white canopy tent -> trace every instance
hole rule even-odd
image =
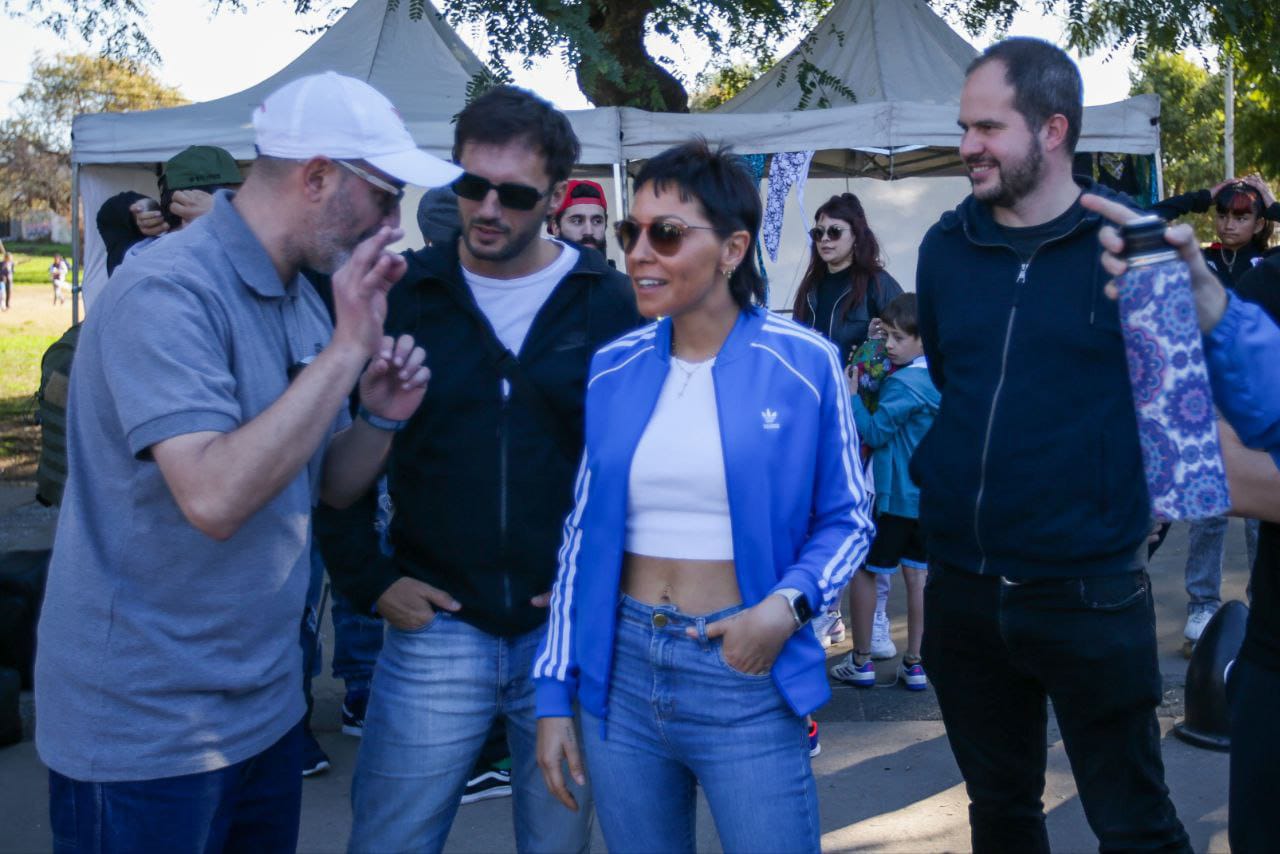
[[[420,147],[448,159],[453,139],[452,117],[464,108],[467,83],[485,67],[443,20],[430,12],[417,21],[410,18],[410,3],[401,2],[392,10],[386,0],[359,0],[305,52],[279,72],[246,90],[217,100],[169,109],[78,116],[73,125],[73,195],[81,199],[88,222],[77,272],[82,270],[86,299],[92,299],[95,287],[105,281],[105,248],[92,222],[103,201],[125,189],[155,195],[157,166],[190,145],[218,145],[228,150],[239,161],[254,159],[251,113],[271,91],[300,76],[331,70],[369,82],[395,104]],[[584,162],[609,166],[621,161],[619,115],[614,109],[571,113],[571,118],[582,143]],[[418,197],[415,193],[405,203],[406,222],[411,224]]]
[[[964,68],[976,52],[920,0],[841,0],[794,53],[715,113],[671,114],[612,107],[567,113],[582,144],[582,166],[602,177],[612,169],[614,191],[623,198],[621,175],[627,161],[642,160],[696,135],[733,144],[740,154],[815,150],[813,176],[900,178],[916,175],[958,175],[956,109]],[[466,85],[484,66],[443,20],[433,13],[412,21],[408,2],[390,9],[386,0],[358,0],[313,46],[282,70],[247,90],[209,102],[164,110],[79,116],[73,126],[73,192],[91,221],[76,255],[88,298],[105,278],[105,250],[91,220],[105,199],[124,190],[154,193],[157,166],[191,144],[220,145],[245,162],[254,156],[250,114],[268,93],[296,77],[331,69],[369,82],[395,102],[420,148],[448,157],[453,135],[452,117],[464,107]],[[1086,108],[1080,150],[1152,155],[1158,151],[1158,97],[1141,96],[1114,104]],[[825,93],[835,107],[808,110],[784,109],[800,103],[799,63],[804,60],[840,77],[859,99],[852,104],[836,90]],[[405,225],[413,223],[418,195],[410,193],[402,210]]]

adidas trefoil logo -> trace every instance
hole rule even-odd
[[[779,430],[781,425],[778,422],[778,413],[771,409],[767,408],[762,411],[763,429],[768,430]]]

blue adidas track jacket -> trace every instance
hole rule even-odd
[[[816,614],[830,607],[868,551],[873,532],[867,495],[856,453],[858,441],[845,380],[833,345],[814,332],[756,307],[742,312],[712,367],[723,447],[737,578],[745,605],[752,606],[780,587],[801,589]],[[566,520],[547,633],[534,665],[538,716],[571,716],[574,697],[595,716],[606,720],[625,536],[629,473],[633,455],[659,397],[670,363],[670,320],[661,320],[622,337],[598,350],[590,369],[586,405],[586,446],[575,487],[575,505]],[[808,625],[788,639],[771,670],[776,685],[796,715],[810,713],[829,699],[824,650]]]

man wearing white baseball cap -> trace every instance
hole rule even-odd
[[[68,418],[69,475],[49,575],[37,658],[38,751],[50,770],[51,821],[56,850],[150,851],[295,850],[298,829],[303,702],[299,623],[310,573],[310,510],[319,499],[342,505],[362,494],[383,464],[392,434],[419,408],[429,374],[411,336],[383,336],[387,292],[407,265],[385,247],[400,237],[398,202],[404,182],[448,182],[459,170],[418,150],[388,100],[362,82],[327,74],[296,80],[269,96],[253,117],[260,157],[239,192],[219,191],[211,212],[122,268],[108,282],[81,334]],[[303,268],[332,274],[334,322],[305,278]],[[353,423],[345,405],[358,379],[362,406]]]

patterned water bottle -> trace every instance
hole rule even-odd
[[[1206,518],[1223,514],[1231,508],[1212,395],[1187,265],[1164,239],[1167,222],[1151,214],[1129,223],[1121,228],[1129,268],[1119,281],[1119,308],[1146,478],[1156,519],[1171,521]]]

